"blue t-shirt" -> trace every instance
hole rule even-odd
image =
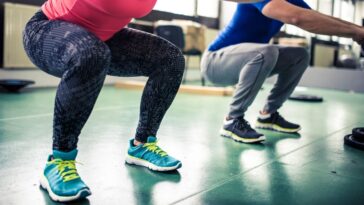
[[[267,17],[262,14],[262,11],[265,5],[271,1],[269,0],[265,0],[259,3],[243,4],[238,4],[237,8],[233,17],[229,24],[228,24],[215,40],[208,48],[209,51],[215,51],[228,46],[246,42],[257,43],[268,43],[273,36],[278,33],[283,25],[283,23],[277,20],[272,19]],[[290,3],[300,7],[310,9],[310,7],[302,0],[286,0]]]

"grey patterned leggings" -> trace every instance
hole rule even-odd
[[[103,42],[91,33],[80,26],[65,21],[49,20],[40,10],[28,22],[25,29],[23,38],[25,50],[33,63],[49,74],[62,78],[56,93],[53,127],[53,149],[63,151],[69,151],[77,148],[78,137],[92,110],[103,84],[106,75],[121,76],[148,76],[149,78],[143,92],[140,108],[139,122],[135,138],[139,141],[145,142],[148,136],[155,136],[162,120],[173,100],[181,83],[184,67],[184,58],[179,49],[167,41],[151,34],[127,28],[123,29],[114,35],[110,40]]]

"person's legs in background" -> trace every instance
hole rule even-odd
[[[108,74],[115,76],[148,76],[148,80],[144,89],[141,101],[140,110],[139,123],[136,132],[135,139],[131,139],[126,161],[127,163],[145,166],[157,171],[169,171],[181,167],[181,162],[170,156],[156,145],[156,138],[157,132],[164,116],[174,99],[179,88],[182,79],[184,68],[184,57],[180,50],[169,42],[157,36],[133,29],[125,28],[116,34],[107,42],[112,54],[112,58]]]
[[[227,47],[217,51],[208,53],[203,60],[203,68],[204,74],[208,79],[214,83],[229,85],[237,84],[235,93],[232,102],[230,106],[230,110],[223,127],[221,131],[222,135],[233,139],[240,142],[251,143],[263,141],[265,139],[263,135],[256,132],[244,118],[244,113],[254,100],[266,78],[267,78],[275,66],[278,59],[279,52],[277,46],[264,44],[258,44],[245,43]]]
[[[298,84],[302,76],[307,68],[309,64],[309,55],[306,48],[301,47],[279,47],[279,57],[275,67],[272,71],[271,75],[278,74],[277,81],[271,91],[267,99],[267,102],[260,114],[256,123],[256,128],[270,129],[283,132],[288,132],[293,133],[298,131],[302,128],[298,125],[287,121],[276,111],[279,109],[292,93]]]

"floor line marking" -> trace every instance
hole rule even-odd
[[[256,169],[273,163],[278,161],[280,159],[293,153],[309,146],[315,143],[331,137],[336,134],[346,129],[350,128],[356,124],[358,123],[354,123],[338,130],[328,134],[328,135],[321,137],[307,144],[297,148],[289,152],[276,157],[276,158],[270,160],[266,162],[264,162],[244,171],[236,174],[211,186],[207,189],[198,191],[171,203],[170,204],[172,205],[177,204],[201,194],[206,193],[215,189],[236,179]]]
[[[41,117],[46,117],[51,116],[54,114],[52,113],[45,113],[43,114],[39,114],[24,116],[14,117],[8,118],[4,118],[0,119],[0,123],[2,121],[9,121],[23,119],[29,119]],[[108,107],[96,108],[92,111],[96,111],[113,110],[123,108],[123,106],[110,106]]]

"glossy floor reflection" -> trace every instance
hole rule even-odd
[[[156,173],[143,168],[125,165],[123,160],[126,153],[128,140],[134,133],[138,118],[140,91],[119,90],[112,87],[104,87],[93,112],[80,137],[78,160],[84,165],[77,165],[80,173],[94,194],[88,199],[71,204],[136,204],[140,205],[157,204],[363,204],[364,196],[364,152],[343,145],[343,136],[351,131],[352,127],[364,126],[364,95],[315,89],[307,89],[308,93],[324,96],[325,102],[316,104],[288,101],[281,112],[286,118],[301,124],[303,128],[299,135],[294,135],[262,131],[267,137],[265,144],[255,145],[241,144],[219,136],[218,132],[230,101],[231,97],[220,97],[179,94],[164,120],[158,135],[160,144],[168,153],[183,161],[183,166],[178,172],[164,173]],[[38,177],[50,152],[53,102],[55,89],[26,90],[23,94],[0,93],[0,204],[60,204],[50,201],[47,194],[39,188]],[[268,91],[269,86],[265,87],[247,114],[247,118],[253,123]]]

